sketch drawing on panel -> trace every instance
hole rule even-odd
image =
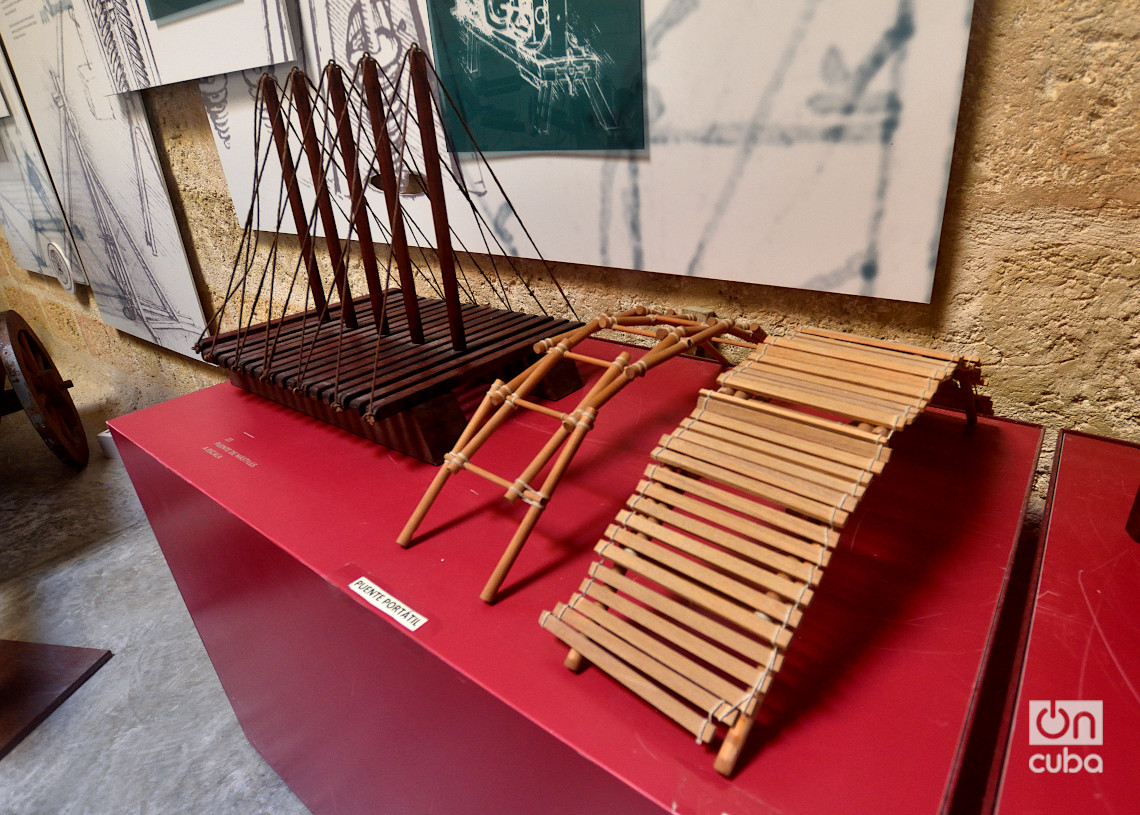
[[[766,193],[794,207],[806,184],[820,183],[830,162],[856,164],[864,168],[860,181],[863,197],[845,216],[865,219],[865,235],[838,264],[816,273],[801,284],[806,288],[829,290],[855,283],[860,294],[875,294],[881,228],[888,188],[892,181],[892,144],[903,111],[902,84],[907,45],[915,30],[912,0],[899,0],[891,18],[871,43],[858,43],[864,49],[851,56],[833,41],[835,21],[817,17],[820,0],[802,0],[799,11],[750,110],[728,109],[732,117],[722,115],[694,130],[683,115],[667,108],[661,90],[650,85],[650,143],[663,146],[685,145],[723,155],[709,164],[723,168],[723,174],[711,177],[709,205],[693,210],[700,228],[687,252],[683,273],[716,276],[705,268],[707,250],[731,224],[728,215],[748,178],[760,179],[752,165],[768,161],[800,162],[807,167],[793,185],[767,186]],[[617,261],[607,249],[613,243],[628,247],[630,265],[642,269],[646,250],[640,203],[646,198],[641,188],[637,161],[611,161],[603,172],[600,228],[603,264]],[[673,0],[647,32],[647,60],[651,66],[661,56],[661,43],[698,8],[697,0]],[[613,229],[625,230],[618,240],[610,236]],[[624,189],[619,177],[624,166]]]
[[[602,59],[587,42],[581,41],[569,24],[566,0],[457,0],[453,15],[464,27],[467,41],[466,68],[469,75],[478,75],[480,68],[480,48],[484,46],[514,63],[521,77],[537,91],[537,97],[532,125],[537,133],[548,133],[550,126],[550,109],[560,94],[575,96],[580,92],[584,94],[600,127],[610,131],[618,126],[599,82],[599,72]]]
[[[158,83],[159,75],[152,46],[144,26],[142,8],[137,0],[85,0],[96,31],[107,73],[117,93],[139,88],[146,88]]]
[[[3,28],[4,41],[62,207],[103,319],[113,327],[187,354],[202,327],[201,309],[163,180],[148,123],[140,100],[133,94],[113,95],[109,76],[103,71],[96,42],[100,35],[85,5],[50,6],[51,14],[40,15],[40,6],[27,2],[36,12],[28,17],[35,23],[16,29]]]
[[[208,3],[180,15],[153,20],[144,0],[85,0],[114,92],[119,93],[289,61],[295,57],[294,37],[287,13],[280,0],[234,0],[220,5]]]
[[[67,291],[74,292],[77,284],[87,284],[87,279],[41,153],[6,60],[0,57],[0,99],[13,101],[10,106],[5,103],[5,115],[0,120],[0,221],[14,258],[21,268],[56,278]]]
[[[378,63],[382,74],[394,78],[399,72],[403,57],[411,45],[424,42],[427,36],[419,6],[414,0],[302,0],[299,9],[300,30],[303,44],[303,63],[310,75],[319,76],[330,61],[345,66],[355,66],[366,53]],[[280,174],[273,166],[254,168],[255,130],[263,140],[269,138],[268,124],[256,111],[257,87],[263,71],[247,71],[202,80],[200,87],[238,217],[244,219],[252,203],[249,193],[251,180],[256,172]],[[347,208],[348,192],[346,182],[336,166],[329,167],[327,182],[334,199]],[[289,69],[286,65],[269,70],[284,85]],[[261,229],[276,229],[271,213],[262,212]],[[402,135],[394,129],[389,130],[395,149],[399,149]],[[312,194],[311,184],[305,177],[300,183]],[[410,148],[418,155],[418,147],[413,143]],[[398,111],[394,111],[393,121],[399,119]],[[324,133],[324,139],[332,139],[331,133]]]
[[[732,9],[702,0],[644,0],[646,152],[602,152],[594,162],[542,152],[556,149],[529,133],[531,156],[496,157],[491,164],[511,189],[516,205],[532,213],[530,226],[548,256],[590,264],[920,301],[930,298],[970,20],[971,0],[791,0],[741,0]],[[431,17],[436,58],[445,87],[466,81],[459,71],[444,72],[463,63],[454,43],[438,36],[446,24],[437,13]],[[498,91],[486,83],[464,118],[522,132],[523,116],[496,119],[483,102]],[[613,0],[603,6],[588,0],[566,0],[571,22],[597,19],[583,14],[616,14],[619,8],[639,7],[638,0]],[[485,1],[484,7],[503,10],[508,28],[525,3]],[[493,150],[495,139],[475,130],[476,142]],[[452,3],[478,0],[432,0],[428,9]],[[550,207],[550,190],[559,190],[559,206]],[[632,16],[621,23],[621,31],[635,25]],[[619,31],[617,23],[600,26],[601,31]]]

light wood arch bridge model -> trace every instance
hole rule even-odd
[[[796,629],[819,584],[846,519],[890,456],[890,437],[920,415],[940,387],[957,388],[966,398],[967,422],[974,422],[973,392],[981,377],[977,359],[804,327],[785,337],[764,339],[744,362],[719,377],[720,391],[701,390],[694,412],[654,448],[643,479],[595,547],[598,556],[576,594],[541,615],[540,623],[570,648],[565,665],[576,672],[590,662],[693,734],[701,744],[723,739],[713,766],[723,775],[731,775],[759,708]]]
[[[751,348],[765,335],[758,327],[739,324],[733,320],[710,317],[703,321],[693,316],[674,313],[652,313],[642,305],[620,313],[600,315],[579,328],[539,342],[533,348],[542,357],[508,383],[496,379],[452,449],[397,539],[401,546],[409,547],[416,531],[451,476],[464,469],[503,488],[508,502],[521,500],[530,506],[480,596],[488,603],[494,602],[500,587],[603,406],[632,381],[671,358],[698,348],[725,365],[729,364],[714,344],[736,344]],[[478,466],[470,460],[497,429],[519,409],[557,419],[557,426],[548,441],[517,478],[507,478]],[[567,360],[603,368],[603,373],[573,411],[563,414],[527,399],[559,365]],[[604,330],[652,338],[657,341],[633,362],[634,347],[622,351],[611,361],[576,353],[573,349],[582,341]],[[532,485],[549,464],[550,469],[539,487]]]

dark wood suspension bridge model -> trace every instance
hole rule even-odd
[[[300,70],[293,70],[283,90],[269,74],[259,83],[258,119],[273,139],[258,140],[253,202],[224,303],[196,347],[205,359],[226,369],[235,385],[425,461],[440,462],[466,424],[454,390],[475,381],[510,374],[531,361],[535,342],[578,326],[579,322],[549,315],[526,278],[495,237],[495,231],[469,193],[459,163],[441,160],[435,123],[439,110],[431,86],[432,69],[422,49],[412,46],[392,76],[366,55],[347,82],[342,68],[330,62],[316,88]],[[435,269],[409,244],[433,242],[401,200],[401,191],[427,194],[434,236]],[[448,184],[466,204],[484,246],[468,252],[448,217]],[[288,210],[299,242],[295,260],[285,260],[280,230]],[[581,385],[571,364],[548,394],[557,397]],[[522,288],[541,315],[514,311],[509,294]],[[261,210],[276,205],[276,231],[260,234]],[[510,205],[485,161],[478,168]],[[373,206],[369,187],[381,190],[383,206]],[[505,308],[477,304],[477,297],[498,299]],[[272,164],[280,165],[280,184],[268,181]],[[388,244],[387,258],[379,258],[373,240]],[[437,297],[419,297],[416,285],[433,290]],[[327,252],[318,252],[317,233],[322,233]],[[572,316],[574,310],[563,294],[561,307]],[[365,291],[355,295],[352,290],[362,276]]]

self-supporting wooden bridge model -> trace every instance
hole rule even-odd
[[[729,776],[785,651],[820,582],[843,525],[889,457],[891,435],[912,423],[946,382],[967,396],[967,421],[973,421],[972,393],[979,376],[977,360],[805,327],[784,338],[768,337],[742,363],[719,377],[719,391],[701,391],[694,411],[652,451],[643,479],[595,547],[598,556],[576,594],[542,615],[540,623],[571,649],[565,664],[574,671],[591,662],[704,742],[723,738],[715,763],[717,771]]]
[[[595,319],[582,328],[536,346],[545,356],[510,382],[494,382],[397,540],[406,547],[452,475],[464,469],[503,487],[505,499],[530,505],[481,596],[491,602],[605,403],[629,383],[681,352],[703,346],[727,364],[711,342],[751,345],[747,359],[720,375],[718,391],[702,390],[692,413],[652,451],[643,479],[595,547],[598,554],[578,592],[542,615],[540,623],[571,648],[565,664],[575,672],[592,663],[705,742],[723,738],[714,766],[730,776],[764,696],[826,568],[841,530],[873,478],[889,460],[891,435],[912,423],[938,392],[955,391],[965,405],[968,425],[975,420],[973,396],[981,375],[976,359],[806,327],[783,337],[767,337],[759,328],[713,318],[703,323],[687,316],[651,314],[641,308]],[[515,479],[489,472],[471,460],[499,426],[520,409],[556,419],[551,439]],[[575,409],[563,415],[526,398],[554,363],[566,359],[605,369]],[[629,349],[610,361],[583,356],[571,350],[583,339],[601,328],[645,333],[644,326],[655,326],[657,343],[634,363]]]

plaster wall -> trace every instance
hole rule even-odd
[[[638,303],[662,307],[698,306],[756,321],[778,332],[802,322],[978,354],[982,359],[996,413],[1057,428],[1068,427],[1140,441],[1140,262],[1140,0],[976,0],[946,213],[932,303],[922,305],[565,264],[555,266],[560,281],[582,316]],[[79,382],[76,395],[93,412],[116,413],[220,380],[216,372],[103,326],[93,303],[75,300],[46,279],[16,268],[5,245],[0,266],[0,307],[16,307],[41,334],[66,374]],[[223,295],[241,234],[195,82],[147,91],[146,102],[208,317]]]

